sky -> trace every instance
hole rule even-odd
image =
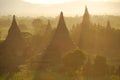
[[[63,11],[65,15],[66,16],[70,16],[83,15],[86,4],[87,5],[89,12],[92,15],[120,15],[120,0],[0,0],[0,15],[12,15],[14,14],[18,16],[30,16],[34,17],[39,16],[45,16],[49,17],[58,16],[61,11]]]

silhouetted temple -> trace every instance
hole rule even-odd
[[[49,19],[48,22],[45,32],[43,39],[44,37],[43,41],[44,45],[42,46],[44,46],[44,50],[47,48],[50,43],[53,36],[53,30],[51,24]]]
[[[46,67],[51,66],[56,66],[56,64],[62,65],[60,63],[61,57],[63,54],[67,52],[76,48],[76,47],[73,43],[73,42],[70,37],[68,29],[67,29],[63,14],[63,12],[61,12],[59,22],[55,33],[54,34],[54,35],[50,44],[43,55],[42,58],[41,63],[42,61],[42,66]]]
[[[15,16],[14,14],[13,19],[13,20],[10,28],[8,32],[8,35],[5,41],[6,47],[8,47],[9,50],[7,51],[9,51],[11,48],[12,52],[14,52],[19,55],[21,55],[21,53],[23,49],[23,46],[24,44],[25,46],[24,41],[19,28],[16,21]]]
[[[2,69],[1,67],[2,71],[7,72],[14,72],[15,70],[15,73],[18,69],[18,65],[22,63],[23,59],[23,55],[24,47],[25,46],[24,41],[21,34],[20,29],[19,29],[15,18],[15,14],[13,17],[13,20],[10,28],[8,32],[8,35],[5,41],[3,42],[2,47],[3,47],[1,56],[2,56],[0,63],[2,64]]]
[[[106,28],[107,30],[111,30],[111,25],[109,20],[108,20]]]
[[[46,34],[47,33],[51,33],[52,29],[52,27],[49,19],[48,21],[47,27],[45,33]]]
[[[55,35],[54,35],[50,46],[55,48],[57,48],[57,49],[59,53],[63,53],[67,51],[71,50],[75,48],[75,45],[74,45],[72,40],[71,39],[68,29],[67,29],[63,14],[61,11],[59,22],[56,30]],[[56,47],[54,47],[54,46],[55,46]]]
[[[89,27],[91,23],[90,20],[90,16],[86,5],[85,10],[85,12],[83,16],[82,25],[83,26],[85,27],[83,28],[88,28]]]

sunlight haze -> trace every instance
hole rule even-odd
[[[34,4],[58,4],[68,2],[75,1],[79,1],[80,2],[85,1],[98,2],[118,2],[120,0],[24,0],[22,1],[28,2]]]
[[[53,17],[58,16],[58,14],[62,11],[64,12],[65,16],[70,16],[83,15],[86,4],[91,15],[120,15],[119,12],[120,14],[120,0],[0,0],[0,15],[11,15],[16,14],[18,16],[30,16],[34,17],[41,16],[46,16]]]
[[[66,2],[75,1],[73,0],[24,0],[22,1],[29,2],[35,4],[57,4]]]

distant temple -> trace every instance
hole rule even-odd
[[[78,45],[80,48],[80,49],[84,49],[83,50],[89,46],[89,38],[90,40],[89,34],[91,33],[89,33],[91,25],[89,11],[88,13],[87,5],[85,8],[85,12],[83,16],[83,19],[81,24],[80,37]]]
[[[45,34],[47,33],[51,33],[52,31],[52,27],[49,19],[48,22],[46,29]]]
[[[88,11],[87,6],[85,8],[85,12],[83,16],[82,25],[82,27],[83,25],[85,29],[86,28],[90,27],[91,22],[90,21],[90,15]]]
[[[108,20],[106,28],[107,30],[111,30],[111,25],[109,20]]]
[[[43,43],[44,45],[43,44],[44,48],[43,50],[45,50],[48,46],[50,43],[53,36],[53,31],[50,20],[48,20],[48,23],[46,27],[43,39]]]

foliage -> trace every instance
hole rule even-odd
[[[64,56],[63,59],[64,66],[63,70],[65,70],[64,74],[65,72],[65,76],[66,75],[70,77],[71,79],[73,76],[74,79],[78,77],[78,73],[79,73],[83,65],[86,58],[85,53],[79,50],[75,50],[75,51],[69,53]]]

